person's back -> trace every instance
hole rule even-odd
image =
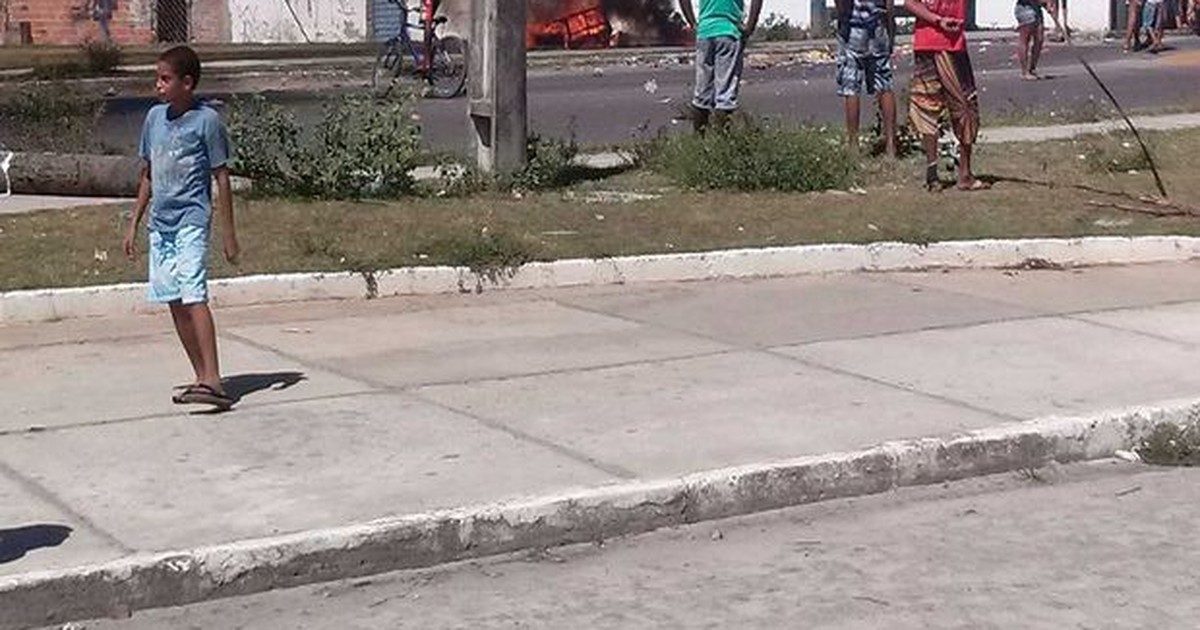
[[[696,31],[696,76],[692,106],[696,130],[703,131],[707,126],[711,114],[717,114],[720,123],[737,109],[745,40],[755,30],[763,0],[752,0],[748,18],[746,14],[744,0],[699,0],[699,18],[695,13],[690,0],[682,0],[680,7],[688,24]]]

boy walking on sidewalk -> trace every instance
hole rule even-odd
[[[761,12],[763,0],[752,0],[748,18],[744,17],[744,0],[699,0],[699,20],[691,5],[692,0],[681,0],[680,6],[686,21],[696,33],[695,79],[694,96],[692,104],[694,126],[697,132],[703,132],[711,120],[719,126],[737,109],[745,43],[755,30]]]
[[[168,304],[174,325],[195,373],[195,381],[172,399],[179,404],[206,404],[225,411],[234,403],[222,387],[213,318],[207,301],[208,253],[212,220],[212,177],[217,177],[219,214],[222,222],[223,249],[226,259],[235,264],[240,251],[234,226],[229,170],[230,148],[226,130],[216,111],[197,101],[194,93],[201,74],[200,62],[194,50],[182,45],[162,53],[157,64],[157,92],[162,103],[152,108],[145,119],[139,148],[143,164],[137,203],[122,246],[130,261],[136,258],[136,237],[140,221],[149,207],[149,298],[152,302]]]

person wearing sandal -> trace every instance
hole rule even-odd
[[[1044,45],[1044,19],[1042,10],[1043,6],[1042,0],[1017,0],[1014,13],[1018,24],[1019,41],[1018,46],[1018,58],[1021,64],[1023,80],[1036,80],[1040,78],[1037,74],[1037,67]]]
[[[941,183],[938,178],[938,138],[941,132],[939,123],[943,113],[948,110],[953,131],[960,144],[960,162],[957,186],[960,190],[978,190],[990,187],[975,178],[972,171],[972,148],[977,136],[980,122],[978,97],[964,32],[968,0],[905,0],[905,7],[916,19],[913,42],[914,56],[914,72],[910,88],[910,121],[921,136],[927,159],[926,186],[929,190],[941,190]]]
[[[168,305],[179,337],[194,370],[195,381],[173,397],[174,403],[207,405],[220,410],[228,410],[235,401],[222,388],[213,315],[208,305],[208,254],[212,217],[212,181],[215,176],[218,188],[218,212],[222,221],[223,248],[226,259],[236,264],[239,250],[233,218],[230,178],[227,166],[231,153],[227,132],[217,112],[195,99],[194,90],[202,72],[196,52],[184,45],[163,52],[156,66],[158,96],[163,103],[152,108],[146,116],[139,151],[143,164],[137,202],[122,246],[128,259],[135,260],[138,225],[149,207],[149,261],[148,296],[151,301]]]

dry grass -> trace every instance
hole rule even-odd
[[[706,250],[769,245],[896,240],[915,242],[992,237],[1171,234],[1200,235],[1200,218],[1157,217],[1088,205],[1094,200],[1136,205],[1136,196],[1155,192],[1149,173],[1112,173],[1093,167],[1109,154],[1120,157],[1122,138],[1087,138],[1074,141],[978,147],[979,173],[996,179],[995,190],[977,193],[926,193],[919,188],[920,162],[868,162],[862,176],[867,193],[826,192],[814,194],[691,192],[674,189],[656,176],[639,171],[578,184],[568,190],[527,196],[484,195],[465,198],[421,198],[389,203],[352,203],[238,199],[239,229],[245,256],[236,270],[214,255],[214,276],[275,272],[379,268],[440,263],[487,264],[479,256],[511,261]],[[125,208],[99,207],[3,217],[0,222],[0,290],[83,285],[144,280],[145,262],[129,263],[119,255]],[[1153,140],[1171,198],[1183,202],[1200,200],[1200,130],[1154,135]],[[588,203],[583,200],[597,191],[635,191],[660,195],[653,199],[624,203]]]

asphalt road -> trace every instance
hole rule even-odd
[[[852,500],[836,501],[754,516],[663,531],[631,539],[306,587],[173,609],[142,612],[127,620],[87,622],[87,630],[188,630],[202,628],[340,630],[388,628],[914,628],[1190,628],[1200,616],[1200,552],[1194,543],[1200,507],[1200,470],[1155,469],[1119,462],[1103,462],[991,477]]]
[[[585,146],[607,146],[686,125],[672,120],[689,99],[693,71],[690,66],[672,65],[657,68],[626,66],[531,73],[528,83],[531,129],[545,136],[566,138],[572,135]],[[1091,112],[1090,98],[1103,105],[1104,97],[1077,60],[1074,52],[1060,44],[1051,44],[1044,55],[1042,71],[1050,80],[1035,82],[1021,81],[1015,65],[1015,36],[994,36],[971,43],[985,120],[1031,113]],[[1094,44],[1075,49],[1087,57],[1126,108],[1200,108],[1200,38],[1181,36],[1169,40],[1176,49],[1162,55],[1122,54],[1116,44]],[[842,103],[834,94],[833,64],[796,64],[746,69],[742,103],[747,112],[776,119],[840,124]],[[464,98],[450,101],[426,100],[419,105],[426,147],[442,151],[465,151],[469,141]],[[110,101],[108,114],[99,122],[99,137],[119,152],[134,152],[143,113],[152,103],[149,99],[130,98]],[[321,99],[332,91],[272,93],[268,97],[291,108],[303,125],[316,126],[321,118]],[[911,74],[911,55],[903,56],[896,71],[897,89],[905,89]],[[227,100],[230,95],[212,95]]]

